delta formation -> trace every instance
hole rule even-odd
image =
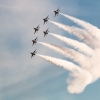
[[[36,28],[32,28],[35,30],[34,33],[35,34],[36,32],[37,34],[40,28],[40,25],[39,24]],[[58,16],[58,15],[60,11],[60,8],[59,10],[60,7],[58,9],[54,11],[55,15],[54,17]],[[49,14],[47,17],[42,20],[44,21],[43,26],[46,22],[46,25],[49,19]],[[37,52],[36,53],[36,48],[33,52],[29,52],[31,53],[31,58],[35,56]],[[32,39],[33,44],[32,47],[35,43],[35,46],[38,40],[38,37],[36,37],[33,41]],[[44,35],[44,38],[49,32],[49,28],[45,31],[43,31]]]

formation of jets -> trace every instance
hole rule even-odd
[[[39,24],[36,28],[32,28],[35,30],[34,33],[35,34],[36,32],[37,34],[40,28],[40,25]],[[49,19],[49,14],[47,17],[42,20],[44,21],[43,26],[46,22],[46,25]],[[54,11],[55,15],[54,18],[56,15],[57,17],[60,11],[60,8],[59,10],[60,7],[58,9]],[[36,53],[36,48],[33,52],[29,52],[31,53],[31,59],[35,54],[36,56],[37,51]],[[45,31],[43,31],[44,35],[44,38],[49,32],[49,28]],[[32,46],[35,44],[36,45],[38,38],[37,36],[33,41],[32,39],[33,45]]]

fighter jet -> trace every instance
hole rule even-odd
[[[49,27],[46,31],[43,31],[44,35],[44,37],[48,34],[49,30],[48,31]]]
[[[32,39],[33,45],[32,46],[35,44],[36,45],[38,38],[37,40],[37,36],[33,41]]]
[[[55,11],[54,10],[55,15],[54,18],[57,14],[57,17],[60,11],[59,9],[60,7]]]
[[[44,23],[43,26],[46,22],[47,24],[48,19],[49,20],[48,16],[49,18],[49,14],[47,17],[43,19],[44,21]]]
[[[31,58],[35,56],[33,55],[36,55],[37,51],[36,53],[36,48],[34,52],[30,52],[31,54]]]
[[[39,31],[40,26],[38,25],[36,28],[32,28],[35,30],[34,34]]]

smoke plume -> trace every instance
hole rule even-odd
[[[50,22],[57,26],[58,26],[58,27],[63,29],[69,33],[74,35],[79,38],[79,39],[84,41],[86,44],[91,44],[89,45],[95,46],[96,44],[95,40],[93,38],[89,33],[84,30],[74,26],[71,27],[57,22],[52,21],[48,21]]]
[[[81,66],[83,66],[84,63],[84,67],[85,66],[88,66],[86,65],[85,64],[88,63],[89,58],[76,51],[72,49],[60,46],[55,45],[42,42],[37,42],[53,50],[55,50],[55,51],[60,53],[65,56],[69,58],[80,65]]]
[[[79,93],[83,91],[87,85],[91,83],[92,79],[91,74],[89,72],[82,69],[78,66],[70,62],[60,59],[48,56],[41,55],[37,54],[38,56],[47,61],[51,63],[61,67],[71,72],[70,73],[69,76],[70,74],[71,78],[68,79],[67,82],[69,84],[68,89],[70,93],[75,93],[73,92],[78,93]],[[71,77],[72,78],[74,79],[72,81]]]
[[[78,50],[78,51],[90,56],[92,56],[94,53],[94,51],[89,47],[85,44],[81,42],[76,41],[78,40],[73,40],[69,38],[64,37],[56,34],[48,33],[51,35],[57,38],[71,46]]]
[[[79,25],[83,27],[83,29],[76,27],[72,27],[55,22],[51,21],[50,22],[58,26],[58,27],[63,29],[73,35],[77,36],[79,39],[84,41],[86,43],[79,42],[78,40],[74,40],[66,37],[55,34],[49,33],[51,35],[68,44],[68,45],[73,47],[74,49],[72,49],[68,47],[59,46],[57,45],[40,42],[39,43],[45,46],[50,48],[51,49],[55,50],[55,51],[60,53],[74,61],[75,62],[71,62],[56,58],[48,56],[47,56],[36,54],[40,57],[51,63],[61,67],[69,71],[70,72],[70,76],[67,80],[68,85],[69,84],[67,88],[70,93],[80,93],[84,90],[87,85],[92,83],[99,79],[100,77],[100,29],[99,29],[96,27],[87,22],[81,20],[68,15],[67,15],[60,13],[62,15],[68,18]],[[93,47],[94,47],[93,49],[87,45],[85,45],[89,43]],[[77,62],[77,65],[73,63],[76,62]],[[74,50],[75,48],[77,50]]]
[[[76,18],[65,14],[59,13],[62,15],[73,21],[79,25],[81,26],[94,37],[100,40],[100,35],[99,32],[100,34],[100,29],[99,29],[95,26],[94,26],[91,24],[82,20]]]

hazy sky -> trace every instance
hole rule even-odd
[[[48,22],[47,25],[43,25],[43,21],[42,19],[49,15],[50,19],[51,20],[66,24],[67,25],[75,25],[73,22],[64,17],[60,15],[56,17],[54,17],[54,13],[53,11],[60,7],[61,12],[78,18],[86,21],[100,28],[99,19],[100,21],[100,1],[98,0],[67,0],[63,0],[61,3],[61,0],[0,0],[0,100],[91,100],[100,99],[100,80],[96,81],[96,82],[91,84],[85,88],[84,92],[83,92],[79,94],[70,94],[67,89],[67,85],[66,80],[68,76],[68,71],[53,65],[40,58],[36,56],[35,57],[31,59],[31,57],[30,52],[34,51],[35,48],[39,54],[47,55],[61,58],[66,59],[66,58],[59,54],[37,43],[37,45],[32,47],[32,43],[31,40],[38,36],[39,40],[44,42],[58,44],[56,45],[61,45],[66,46],[65,43],[64,43],[53,37],[49,35],[45,38],[43,36],[43,31],[49,28],[50,32],[71,37],[71,36],[67,34],[64,30],[60,29],[52,24]],[[34,27],[35,27],[40,24],[40,31],[36,34],[34,34],[33,26]]]

